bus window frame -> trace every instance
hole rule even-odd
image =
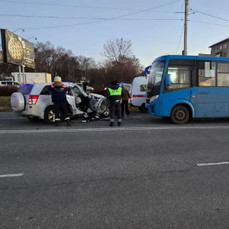
[[[175,91],[182,90],[194,87],[197,83],[198,78],[197,77],[197,72],[198,68],[197,67],[197,63],[196,59],[185,59],[185,60],[187,63],[190,62],[190,64],[184,64],[180,63],[175,65],[175,63],[172,63],[172,65],[179,67],[185,66],[183,67],[190,67],[191,69],[189,83],[189,87],[179,88],[166,89],[169,88],[165,86],[165,78],[164,81],[163,93],[167,93]],[[167,63],[165,74],[168,74],[168,68],[171,67],[170,63],[172,62],[170,61],[184,62],[184,59],[169,59]]]
[[[197,67],[197,87],[214,87],[218,87],[217,83],[218,81],[218,63],[222,61],[208,60],[198,60]],[[213,63],[213,61],[216,65],[215,74],[215,85],[213,86],[212,85],[208,86],[200,85],[200,77],[199,73],[200,67],[200,63],[204,63],[202,62],[209,62]]]

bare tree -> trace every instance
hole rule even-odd
[[[55,47],[49,42],[43,43],[39,42],[36,44],[35,51],[35,55],[36,71],[48,72],[52,74],[52,76],[59,75],[66,81],[71,81],[76,82],[80,80],[80,74],[79,63],[77,57],[74,56],[71,50],[67,50],[62,47],[53,48]]]
[[[139,74],[138,73],[142,71],[142,67],[140,64],[139,60],[135,56],[132,51],[132,42],[129,40],[125,40],[122,38],[120,39],[116,39],[112,41],[111,40],[104,44],[104,50],[103,54],[107,59],[104,64],[106,74],[105,79],[105,85],[109,84],[110,81],[114,80],[128,82],[130,83],[135,76]]]
[[[127,57],[130,58],[134,57],[134,56],[131,49],[132,45],[132,42],[129,40],[125,40],[122,38],[120,39],[116,39],[112,41],[111,40],[107,41],[108,42],[104,44],[104,50],[103,54],[109,61],[114,62],[121,62],[123,61],[123,57]]]
[[[91,70],[96,68],[96,64],[94,60],[95,59],[85,57],[83,56],[78,56],[77,59],[79,64],[79,68],[81,71],[81,78],[84,79],[89,79],[90,77],[90,72]]]

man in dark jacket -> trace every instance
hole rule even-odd
[[[124,94],[122,89],[117,82],[118,81],[112,81],[111,83],[111,87],[108,88],[106,93],[106,97],[109,99],[110,103],[110,108],[109,106],[110,114],[110,122],[109,126],[114,126],[115,117],[115,113],[117,114],[117,118],[118,126],[121,126],[122,121],[121,114],[121,99]]]
[[[68,114],[68,109],[67,104],[68,104],[66,96],[67,89],[66,85],[62,84],[62,80],[60,76],[57,76],[54,78],[54,82],[51,86],[50,84],[50,90],[52,98],[52,102],[54,103],[55,121],[55,125],[57,125],[58,126],[61,120],[60,118],[60,114],[61,114],[63,118],[67,123],[69,125],[71,124],[69,115]]]
[[[122,98],[122,102],[121,106],[122,110],[122,119],[124,119],[124,111],[126,114],[128,118],[130,113],[128,106],[128,101],[131,97],[129,92],[127,88],[125,86],[121,87],[123,88],[124,96]]]

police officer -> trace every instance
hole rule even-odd
[[[60,114],[61,114],[63,118],[67,123],[67,125],[71,125],[70,118],[68,114],[68,104],[66,96],[67,89],[66,85],[62,84],[62,80],[60,76],[56,76],[54,79],[54,83],[51,85],[49,90],[50,90],[52,97],[52,102],[54,103],[55,121],[55,125],[57,125],[58,126],[61,120],[60,118]]]
[[[122,89],[117,82],[118,81],[112,81],[111,83],[111,87],[108,88],[106,94],[106,95],[110,102],[110,108],[109,106],[110,112],[110,122],[109,126],[114,126],[115,116],[115,114],[117,114],[117,118],[118,126],[121,126],[122,121],[121,114],[121,99],[124,94]]]

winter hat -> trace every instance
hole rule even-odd
[[[62,80],[60,76],[55,76],[54,81],[55,82],[60,82],[61,84]]]

